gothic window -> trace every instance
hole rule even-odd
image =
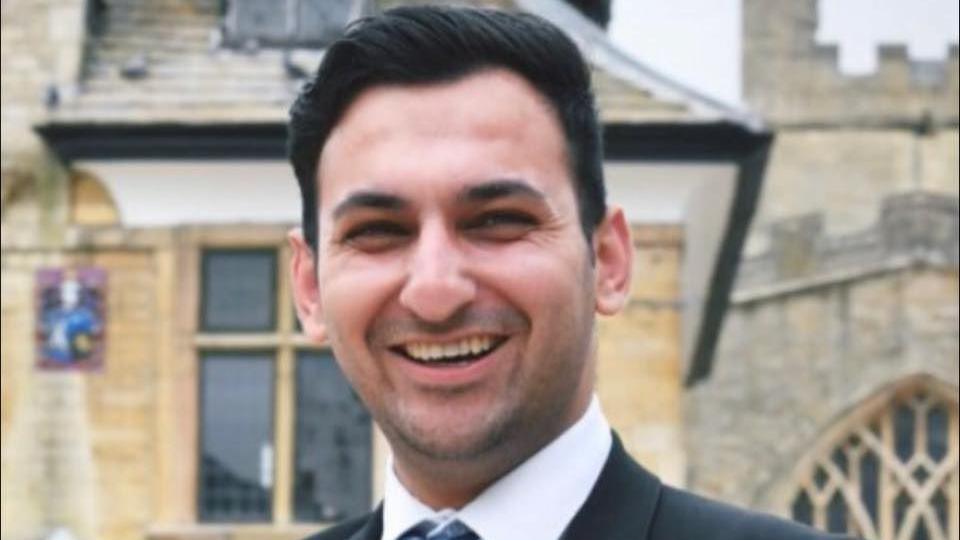
[[[791,513],[795,520],[832,532],[847,533],[870,540],[956,540],[960,534],[958,527],[958,407],[955,391],[939,391],[930,384],[918,384],[914,380],[873,400],[845,422],[806,464],[790,504]]]

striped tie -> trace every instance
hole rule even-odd
[[[398,540],[480,540],[479,536],[467,526],[458,520],[453,520],[440,524],[431,520],[425,520],[410,529],[398,538]]]

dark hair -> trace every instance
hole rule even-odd
[[[601,137],[590,84],[590,73],[576,45],[557,27],[535,15],[483,9],[431,6],[399,7],[358,21],[327,49],[314,79],[306,85],[290,110],[288,153],[301,190],[303,230],[307,243],[317,252],[317,169],[322,149],[331,131],[352,101],[365,89],[382,84],[425,84],[453,81],[484,68],[506,68],[525,78],[544,96],[556,113],[564,130],[582,228],[588,241],[605,214],[605,191],[603,182]]]

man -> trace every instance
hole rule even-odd
[[[821,539],[808,529],[712,503],[665,486],[629,458],[607,424],[593,393],[596,356],[595,313],[615,314],[627,299],[633,252],[623,212],[605,205],[599,133],[587,69],[576,47],[560,30],[533,16],[492,11],[430,7],[396,9],[358,23],[329,48],[316,76],[292,108],[290,154],[303,196],[303,229],[291,233],[293,279],[302,327],[315,342],[328,340],[342,369],[389,440],[392,452],[383,503],[371,514],[320,533],[314,539],[671,539]]]

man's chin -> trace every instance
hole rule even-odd
[[[398,443],[424,458],[441,461],[465,461],[479,459],[493,452],[507,440],[511,423],[509,417],[493,418],[484,414],[482,418],[470,418],[471,415],[452,415],[445,419],[427,418],[422,422],[417,422],[412,419],[393,425],[393,435],[399,439]]]
[[[416,453],[428,459],[438,461],[471,461],[479,459],[493,451],[498,445],[497,441],[486,438],[484,439],[434,440],[415,439],[417,440],[406,440],[407,446],[411,447]]]

